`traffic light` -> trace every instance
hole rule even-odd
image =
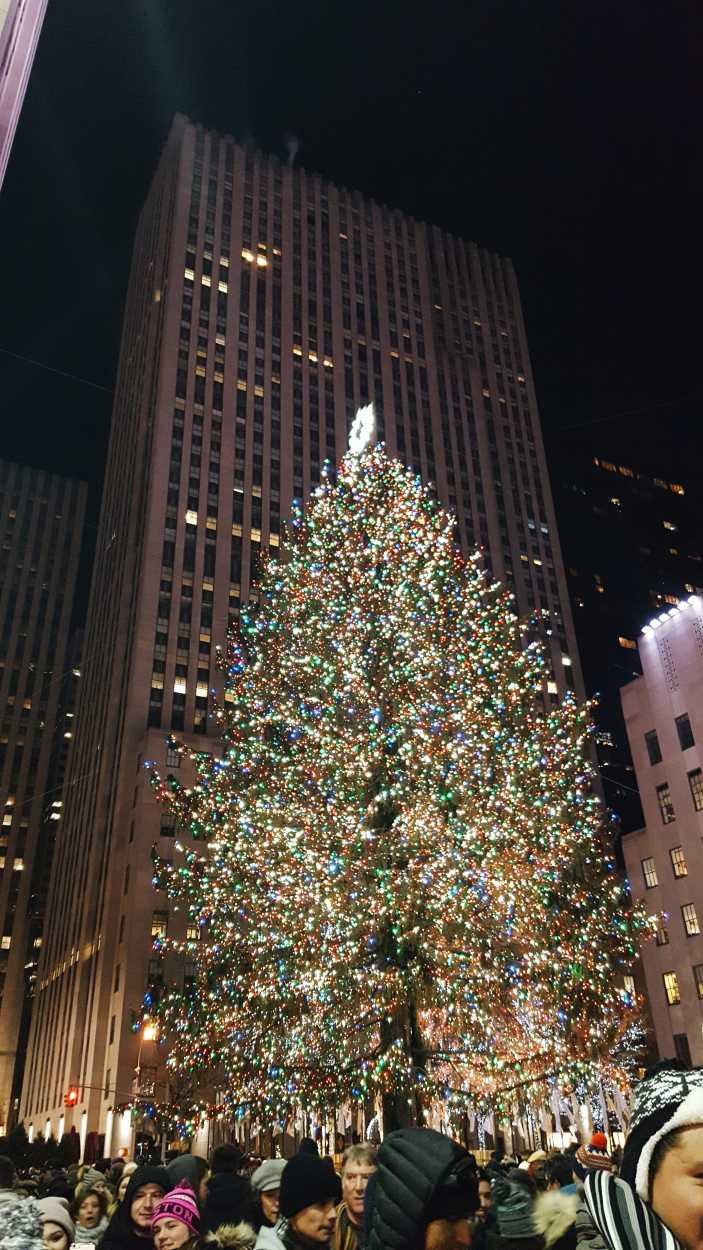
[[[64,1098],[64,1103],[66,1107],[75,1107],[79,1100],[79,1092],[78,1087],[70,1086],[66,1092]]]

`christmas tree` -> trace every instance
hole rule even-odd
[[[380,1093],[389,1120],[401,1121],[439,1097],[478,1108],[537,1082],[577,1082],[608,1071],[608,1055],[632,1018],[632,1002],[621,987],[644,926],[613,866],[588,763],[589,710],[569,695],[556,707],[546,706],[547,663],[541,648],[516,618],[511,597],[457,551],[451,519],[412,472],[358,438],[342,463],[336,483],[325,481],[304,510],[296,506],[284,559],[264,567],[257,604],[242,612],[240,634],[226,654],[227,696],[219,711],[225,753],[220,761],[197,755],[199,782],[186,791],[171,777],[154,781],[188,835],[182,837],[183,863],[158,865],[157,882],[185,907],[201,938],[174,946],[197,966],[188,989],[168,991],[148,1010],[158,1018],[174,1071],[217,1072],[231,1106],[251,1109],[270,1121],[297,1105],[313,1109]]]

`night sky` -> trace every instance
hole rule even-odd
[[[461,3],[271,3],[266,0],[51,0],[0,205],[2,260],[0,335],[1,456],[89,478],[94,518],[105,455],[122,311],[135,221],[174,112],[285,156],[287,139],[296,136],[302,165],[513,258],[518,271],[551,470],[557,475],[567,431],[577,427],[597,451],[628,441],[650,461],[667,460],[680,479],[701,459],[696,435],[703,392],[700,361],[703,199],[701,112],[703,25],[697,5],[626,0],[465,0]],[[86,382],[38,367],[6,353],[17,353]]]

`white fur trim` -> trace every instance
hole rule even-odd
[[[656,1146],[661,1139],[677,1129],[703,1123],[703,1089],[696,1088],[691,1090],[674,1114],[657,1133],[648,1139],[640,1154],[636,1170],[635,1185],[636,1192],[645,1202],[649,1202],[649,1174],[652,1156]]]

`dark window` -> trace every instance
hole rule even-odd
[[[703,964],[693,965],[693,970],[694,980],[698,996],[699,999],[703,1000]]]
[[[691,1064],[691,1055],[688,1037],[684,1032],[680,1034],[674,1034],[673,1038],[676,1056],[680,1060],[690,1068]]]
[[[662,756],[657,733],[655,729],[644,734],[646,748],[648,753],[650,764],[654,765],[661,762]]]
[[[675,722],[679,739],[681,750],[686,750],[695,744],[694,737],[688,713],[685,713],[675,718]]]

